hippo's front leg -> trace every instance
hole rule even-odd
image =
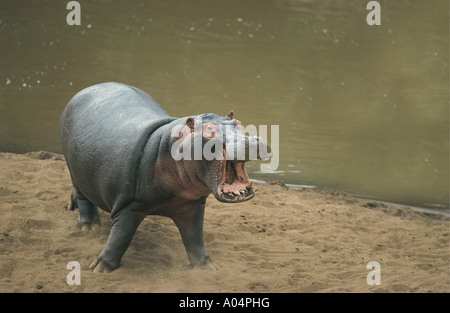
[[[204,213],[206,198],[202,199],[200,203],[190,204],[178,211],[177,215],[170,217],[173,219],[179,230],[191,265],[195,267],[200,266],[206,266],[217,270],[221,267],[212,262],[206,251],[205,245],[204,243],[203,228]]]
[[[121,259],[128,247],[135,233],[137,228],[145,216],[137,209],[136,205],[132,203],[119,211],[113,216],[112,228],[105,247],[98,257],[89,267],[95,272],[110,272],[119,267]]]

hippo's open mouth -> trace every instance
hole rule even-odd
[[[221,181],[219,187],[219,191],[220,201],[227,202],[240,202],[249,200],[254,197],[254,193],[252,183],[249,179],[247,173],[245,169],[245,162],[231,161],[223,160],[223,173]]]

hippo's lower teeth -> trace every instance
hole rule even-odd
[[[225,201],[223,202],[240,202],[248,200],[252,198],[254,194],[252,184],[253,182],[249,180],[245,168],[245,162],[225,161],[222,166],[223,174],[220,187],[220,193]]]

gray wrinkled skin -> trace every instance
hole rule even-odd
[[[260,137],[247,137],[237,131],[231,137],[227,125],[240,123],[233,119],[232,112],[226,117],[210,114],[180,118],[173,118],[147,94],[140,89],[118,83],[103,83],[86,88],[75,95],[67,105],[60,119],[60,133],[63,150],[74,188],[69,209],[79,208],[78,225],[84,229],[99,222],[97,207],[111,213],[112,223],[111,233],[104,249],[90,266],[96,272],[109,272],[119,267],[121,259],[140,223],[146,215],[160,215],[172,218],[179,229],[190,262],[194,267],[207,265],[217,268],[210,260],[204,245],[203,234],[203,221],[206,197],[211,193],[221,202],[239,202],[252,199],[254,192],[245,170],[245,160],[231,160],[225,146],[248,146],[250,142],[257,142],[268,149],[263,158],[270,157],[270,149]],[[170,152],[175,142],[191,144],[195,136],[200,136],[202,145],[223,135],[223,160],[174,160]],[[174,134],[173,129],[180,130]]]

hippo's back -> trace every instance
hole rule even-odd
[[[133,200],[139,165],[146,144],[153,132],[160,127],[175,119],[157,104],[148,94],[137,88],[122,84],[112,82],[91,86],[77,93],[69,102],[61,117],[59,126],[64,155],[74,184],[88,199],[105,210],[110,211],[116,206]]]

